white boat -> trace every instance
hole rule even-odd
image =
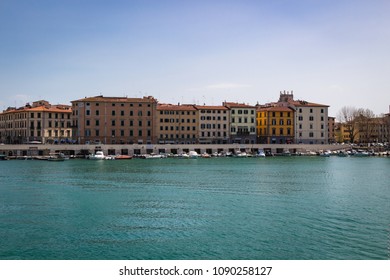
[[[354,156],[359,157],[368,157],[369,155],[369,153],[365,151],[361,150],[357,150],[359,151],[353,153]]]
[[[336,154],[340,157],[348,157],[348,153],[344,150],[340,151]]]
[[[146,154],[142,156],[141,157],[141,158],[146,159],[159,159],[164,158],[164,156],[159,154],[155,154],[153,153],[151,154]]]
[[[247,153],[246,152],[236,151],[235,153],[235,157],[241,157],[239,158],[244,157],[246,158],[247,157]]]
[[[97,160],[102,160],[106,159],[106,157],[103,152],[104,151],[96,151],[96,153],[91,155],[89,155],[88,159]]]
[[[330,157],[331,153],[330,151],[321,151],[319,154],[320,156],[325,157]]]
[[[64,154],[62,153],[51,153],[47,159],[49,161],[64,161],[66,159]]]
[[[199,156],[199,154],[195,151],[190,151],[188,155],[189,158],[193,159],[197,159]]]
[[[205,152],[206,153],[204,153],[200,156],[203,158],[211,158],[211,155]]]
[[[256,157],[266,157],[265,152],[263,150],[259,150],[257,154],[256,153]]]

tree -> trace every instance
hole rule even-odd
[[[378,138],[378,127],[379,125],[378,120],[379,119],[375,118],[375,115],[372,110],[368,109],[363,109],[361,108],[357,110],[355,118],[355,125],[358,129],[359,133],[359,141],[363,143],[366,143],[377,142]]]
[[[348,132],[348,137],[350,142],[353,143],[355,142],[355,139],[359,132],[356,121],[355,121],[358,115],[358,111],[359,110],[354,107],[346,106],[343,106],[339,112],[338,117],[339,121],[346,127],[346,131]]]

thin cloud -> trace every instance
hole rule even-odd
[[[223,90],[231,89],[248,88],[252,87],[251,86],[251,85],[244,84],[230,83],[221,83],[219,84],[214,84],[206,86],[206,89],[225,89]]]

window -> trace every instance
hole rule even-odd
[[[115,130],[112,130],[111,132],[111,136],[115,136]]]
[[[115,116],[115,112],[116,111],[112,110],[112,116]]]
[[[310,138],[313,138],[314,137],[314,133],[312,132],[310,132],[309,135]]]
[[[124,116],[124,112],[125,111],[121,110],[121,116]],[[122,105],[123,105],[123,104],[122,103]]]
[[[89,126],[90,124],[90,120],[86,120],[86,126]]]
[[[112,120],[112,126],[113,126],[117,125],[115,124],[115,120]]]
[[[99,116],[99,112],[100,114],[99,110],[95,110],[97,111],[95,112],[96,116]]]
[[[310,121],[314,121],[314,117],[312,116],[310,116],[309,119]]]
[[[99,120],[96,120],[95,123],[96,126],[99,126],[100,124]]]
[[[283,135],[284,133],[284,132],[283,128],[280,128],[280,135]]]
[[[284,125],[284,120],[282,119],[281,118],[279,124],[282,125]]]

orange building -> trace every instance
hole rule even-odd
[[[73,135],[77,142],[82,144],[87,143],[120,144],[150,144],[156,142],[156,136],[155,129],[157,100],[150,96],[141,98],[111,97],[96,96],[72,101],[73,114],[72,118],[73,126]]]

